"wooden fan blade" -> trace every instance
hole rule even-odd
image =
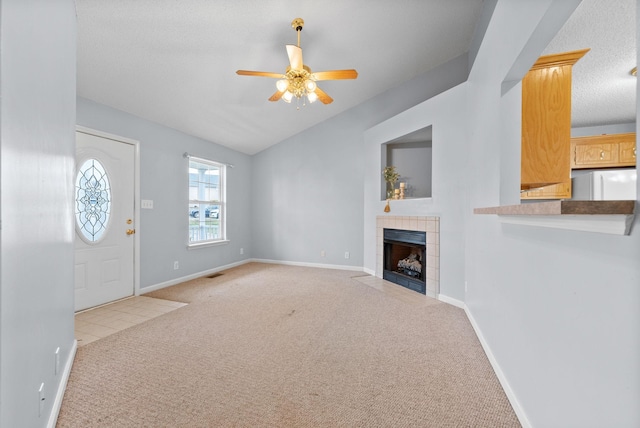
[[[332,98],[318,87],[317,86],[314,92],[318,97],[319,100],[324,104],[329,104],[334,101],[333,100]]]
[[[359,73],[354,69],[347,69],[345,70],[336,70],[324,71],[316,72],[312,73],[311,78],[316,81],[329,80],[355,79],[356,79]]]
[[[281,79],[286,77],[285,75],[281,73],[268,72],[256,71],[242,70],[238,70],[235,72],[239,75],[254,76],[261,76],[266,77],[279,78]]]
[[[272,101],[277,101],[281,99],[284,93],[284,92],[277,91],[267,100]]]
[[[295,45],[286,45],[286,48],[290,63],[291,69],[294,70],[302,70],[303,68],[302,49]]]

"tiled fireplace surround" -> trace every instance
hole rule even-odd
[[[426,232],[426,295],[430,297],[437,298],[439,293],[440,253],[440,240],[439,236],[440,228],[440,217],[409,216],[392,216],[386,215],[376,217],[376,276],[382,279],[383,273],[383,231],[385,228],[394,229],[420,231]]]

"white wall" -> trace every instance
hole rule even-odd
[[[369,221],[383,211],[378,192],[369,199],[370,189],[379,185],[379,171],[369,167],[380,155],[374,148],[387,135],[395,137],[433,123],[434,198],[392,205],[392,214],[414,211],[441,216],[441,293],[463,300],[496,361],[523,421],[537,427],[640,427],[640,215],[629,237],[501,224],[495,216],[472,215],[472,208],[518,202],[519,174],[520,86],[509,81],[531,65],[577,4],[578,0],[500,0],[487,2],[494,12],[478,47],[469,80],[466,84],[466,58],[459,58],[407,84],[379,96],[251,158],[219,146],[80,98],[77,124],[141,141],[141,199],[154,199],[154,211],[142,211],[142,286],[149,286],[191,273],[240,260],[239,247],[250,248],[245,257],[372,267]],[[75,13],[72,0],[39,1],[3,0],[0,4],[0,213],[2,228],[0,238],[0,426],[44,426],[53,408],[53,397],[62,377],[53,374],[53,351],[60,345],[63,364],[73,350],[73,232],[72,195],[75,113]],[[187,203],[186,177],[181,179],[184,152],[234,163],[233,211],[229,245],[202,250],[186,251],[183,202]],[[37,417],[37,388],[45,382],[45,416]],[[175,273],[171,267],[178,258],[184,269]],[[344,251],[350,251],[352,259],[344,260]]]
[[[140,273],[141,291],[145,292],[144,288],[165,284],[185,277],[243,261],[251,257],[252,241],[250,223],[251,191],[250,187],[252,173],[250,157],[217,144],[200,139],[83,98],[77,98],[77,124],[97,130],[140,141],[140,199],[154,200],[153,210],[142,209],[139,229],[140,239]],[[230,242],[222,245],[188,250],[188,193],[187,160],[182,156],[186,152],[196,156],[232,164],[234,168],[227,168],[227,235]],[[181,269],[173,270],[174,261],[178,261]],[[245,254],[239,254],[242,247]]]
[[[255,258],[339,266],[363,267],[363,177],[367,154],[364,143],[364,130],[462,82],[467,78],[468,63],[465,55],[454,59],[422,76],[393,89],[258,154],[253,157],[253,199],[252,214],[254,246],[253,253]],[[306,108],[331,108],[331,105],[313,105]],[[350,259],[344,259],[345,250],[350,252]],[[325,257],[320,256],[324,249]]]
[[[635,427],[640,426],[640,228],[638,215],[631,236],[621,236],[500,224],[497,216],[469,214],[467,218],[467,305],[522,410],[521,416],[535,427]],[[469,81],[470,108],[469,171],[470,208],[517,202],[519,166],[520,85],[513,86],[502,95],[502,78],[520,61],[517,69],[526,69],[554,35],[558,19],[566,19],[570,13],[569,3],[560,0],[536,2],[500,0],[472,69]]]
[[[60,386],[64,384],[64,368],[74,355],[73,308],[73,188],[75,143],[76,27],[74,0],[43,0],[39,1],[3,0],[0,5],[0,217],[2,226],[0,240],[0,427],[44,427],[55,410],[54,402]],[[42,382],[45,399],[40,417],[38,390]],[[60,372],[55,373],[55,349],[60,347]]]
[[[364,268],[371,273],[376,271],[376,216],[440,216],[440,293],[457,300],[464,301],[464,215],[467,197],[465,185],[468,137],[465,125],[467,118],[467,103],[466,84],[461,84],[373,127],[365,132],[364,210],[363,214],[364,254]],[[383,168],[381,157],[381,146],[387,142],[432,124],[432,198],[391,200],[389,213],[384,213],[385,201],[380,200],[381,172]]]

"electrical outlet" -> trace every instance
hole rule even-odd
[[[242,248],[240,248],[240,254],[243,255],[244,253],[244,249]]]
[[[57,376],[60,371],[60,347],[57,347],[54,354],[55,358],[54,373]]]
[[[326,253],[325,254],[325,250],[321,250],[320,255],[321,257],[325,257]]]
[[[345,259],[349,259],[350,258],[350,254],[348,251],[344,253],[346,254],[344,255]]]
[[[141,208],[144,209],[153,209],[153,200],[141,200]]]
[[[44,409],[45,400],[44,389],[44,383],[41,383],[41,384],[38,391],[38,401],[39,399],[38,406],[38,414],[39,418],[42,414]]]
[[[180,269],[179,268],[179,261],[174,261],[174,270]]]

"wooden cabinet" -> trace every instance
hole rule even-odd
[[[598,168],[621,167],[636,166],[636,148],[635,133],[626,133],[624,134],[601,135],[595,136],[571,138],[571,169]]]
[[[562,198],[570,197],[571,161],[570,131],[571,127],[571,83],[572,67],[589,49],[540,57],[522,81],[522,129],[521,172],[521,190],[526,191],[561,184],[556,190],[562,190]],[[566,196],[567,184],[569,194]]]
[[[540,199],[567,199],[571,198],[571,181],[569,181],[536,189],[521,192],[521,199],[533,200]]]
[[[619,144],[619,161],[622,166],[637,166],[636,147],[635,134],[633,134],[633,141],[621,141]]]

